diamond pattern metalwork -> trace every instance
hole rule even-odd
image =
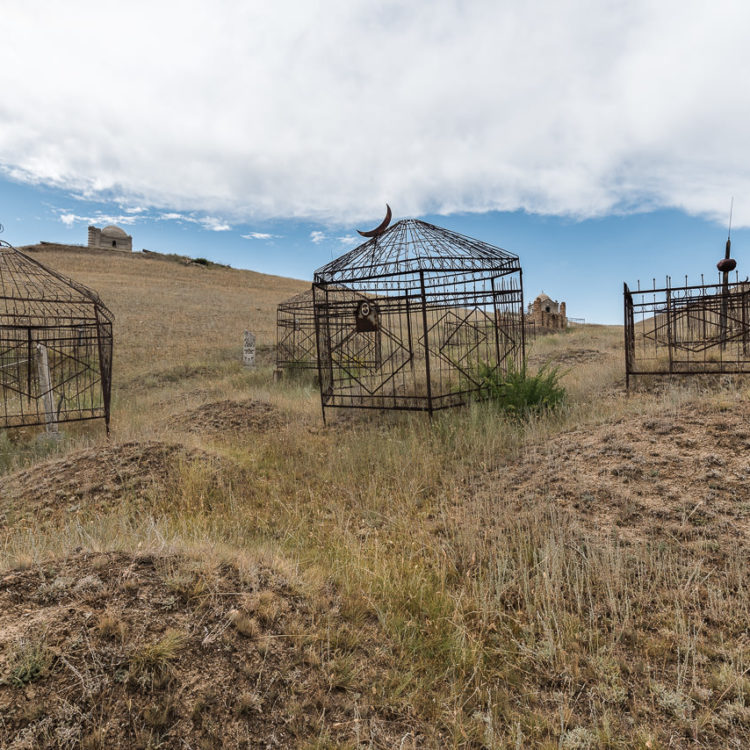
[[[433,411],[466,403],[482,396],[477,374],[479,363],[506,371],[521,364],[524,353],[523,301],[521,269],[518,257],[506,251],[422,221],[409,219],[397,222],[387,230],[318,270],[314,276],[313,293],[322,407],[344,407]],[[365,309],[379,311],[366,325],[372,329],[367,334],[355,316],[365,300]],[[345,348],[357,340],[361,342],[353,353]],[[367,345],[353,336],[368,336]]]
[[[10,427],[57,424],[63,422],[103,418],[108,429],[110,415],[112,332],[113,316],[94,292],[50,269],[4,242],[0,242],[0,427]]]

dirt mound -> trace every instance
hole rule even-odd
[[[696,543],[720,550],[722,539],[750,543],[750,504],[747,489],[750,473],[750,404],[737,402],[724,412],[711,405],[686,404],[678,412],[653,418],[629,417],[613,424],[561,434],[543,445],[530,446],[524,455],[482,483],[478,495],[517,497],[520,507],[542,494],[559,507],[573,512],[593,533],[616,534],[626,542],[666,536],[685,544]]]
[[[131,442],[87,449],[69,454],[63,458],[45,462],[0,478],[0,527],[20,520],[18,513],[30,514],[34,518],[44,517],[56,510],[74,512],[83,505],[88,509],[111,507],[112,503],[126,497],[132,501],[144,500],[156,486],[163,486],[181,462],[201,461],[216,462],[214,458],[200,451],[187,449],[179,445],[151,441],[147,442]]]
[[[357,633],[343,615],[334,594],[306,597],[278,572],[258,564],[242,571],[231,565],[209,565],[184,558],[113,554],[80,556],[38,568],[6,573],[0,583],[0,747],[16,750],[28,748],[288,748],[325,737],[325,746],[397,747],[404,736],[416,748],[413,718],[394,716],[383,690],[383,675],[390,664],[375,622],[356,622]]]
[[[224,400],[205,404],[177,415],[169,421],[171,427],[191,432],[216,434],[246,431],[263,432],[279,428],[287,424],[278,409],[269,403],[251,400],[241,402],[230,400]]]
[[[581,348],[579,349],[570,349],[558,352],[550,356],[534,355],[530,356],[530,362],[536,365],[540,365],[548,362],[552,364],[574,364],[594,361],[606,356],[608,354],[599,350],[587,348]]]

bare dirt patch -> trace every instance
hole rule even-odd
[[[528,359],[532,364],[539,365],[549,362],[555,364],[577,364],[595,361],[607,356],[607,353],[596,349],[586,348],[570,348],[547,356],[539,355],[533,355]]]
[[[656,537],[668,537],[682,544],[710,542],[718,551],[723,541],[750,544],[750,496],[747,489],[750,478],[750,404],[738,402],[722,410],[713,405],[696,402],[684,406],[676,413],[653,417],[630,417],[611,424],[563,433],[543,444],[530,445],[518,459],[507,464],[501,471],[481,481],[476,494],[486,497],[487,493],[515,500],[521,507],[542,497],[571,513],[593,533],[617,536],[624,541],[641,541]]]
[[[265,402],[254,400],[240,401],[225,400],[205,404],[177,415],[170,420],[169,425],[191,433],[216,434],[230,434],[245,431],[264,432],[280,428],[287,423],[278,409],[270,404]]]
[[[181,463],[198,461],[210,464],[218,460],[201,451],[187,449],[183,446],[153,441],[95,447],[71,453],[63,458],[44,462],[0,478],[0,527],[23,520],[19,513],[34,519],[46,518],[56,512],[74,512],[83,507],[89,510],[106,509],[124,498],[136,502],[146,500],[154,488],[165,485]]]
[[[257,563],[240,569],[230,564],[208,565],[178,556],[82,555],[31,569],[7,572],[0,579],[0,745],[7,749],[76,747],[93,748],[288,748],[318,736],[327,746],[397,747],[402,736],[413,738],[414,717],[399,716],[387,705],[383,684],[391,659],[375,623],[346,613],[334,593],[309,598],[279,572]]]

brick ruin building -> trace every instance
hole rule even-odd
[[[88,246],[93,248],[125,251],[132,252],[132,237],[119,227],[112,225],[100,229],[94,226],[88,226]]]
[[[548,329],[565,329],[568,324],[566,312],[566,303],[552,300],[548,295],[542,293],[532,302],[528,304],[527,320],[533,323],[537,327]]]

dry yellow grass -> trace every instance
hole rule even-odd
[[[353,747],[556,748],[746,747],[750,742],[748,518],[747,384],[741,380],[691,381],[625,395],[621,328],[588,326],[536,340],[529,350],[532,365],[559,362],[571,398],[565,410],[518,424],[484,404],[439,415],[431,423],[422,415],[339,415],[322,428],[317,390],[304,376],[273,384],[269,360],[252,373],[239,366],[241,330],[249,325],[234,308],[220,311],[238,330],[210,344],[190,325],[175,326],[173,347],[152,367],[140,360],[154,341],[139,341],[140,330],[159,331],[164,310],[149,263],[126,258],[111,277],[104,260],[55,256],[48,262],[98,289],[117,314],[113,443],[179,444],[179,451],[152,448],[148,456],[165,455],[163,467],[144,466],[152,482],[134,484],[125,462],[133,449],[108,452],[106,461],[95,461],[103,429],[70,429],[58,450],[85,474],[60,497],[42,482],[27,504],[41,509],[33,521],[20,510],[18,498],[0,508],[6,515],[0,563],[5,570],[41,565],[76,552],[180,555],[196,563],[164,571],[164,585],[200,618],[208,600],[204,583],[227,565],[277,570],[305,599],[322,602],[335,590],[337,599],[327,622],[317,622],[310,641],[287,588],[258,593],[248,572],[246,597],[225,604],[226,632],[257,649],[261,659],[284,653],[302,670],[324,669],[325,690],[348,700],[352,724],[305,724],[293,741],[299,747]],[[224,277],[239,302],[246,273],[181,267],[173,299],[182,294],[198,312]],[[51,467],[29,435],[5,439],[6,467]],[[132,720],[170,747],[184,719],[172,703],[169,709]],[[245,685],[231,715],[253,718],[262,697]],[[29,485],[29,474],[0,475],[0,498]],[[83,481],[110,466],[125,478],[119,485]],[[252,403],[267,403],[245,430],[235,428],[231,402],[239,415],[253,415]],[[377,734],[375,716],[397,720],[400,734]],[[257,320],[272,320],[273,295],[268,292]],[[295,716],[312,709],[296,696],[285,709]],[[138,313],[126,311],[136,294],[143,294]],[[179,686],[164,685],[160,707]],[[171,270],[158,264],[154,273],[164,281]],[[283,622],[282,632],[264,632]]]
[[[84,250],[78,251],[33,251],[32,257],[97,291],[116,317],[116,365],[120,384],[137,375],[152,376],[197,362],[204,363],[234,355],[241,345],[243,330],[257,331],[257,344],[263,348],[275,344],[276,306],[279,302],[308,288],[309,284],[302,281],[216,266],[186,265],[180,261],[135,253],[131,255]]]

